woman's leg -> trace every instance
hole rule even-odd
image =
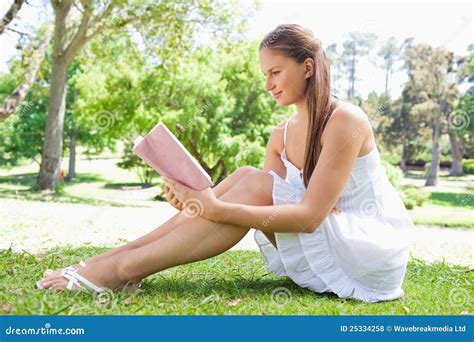
[[[92,257],[84,261],[87,265],[127,251],[144,246],[164,236],[174,229],[179,224],[183,222],[186,218],[181,211],[179,212],[157,228],[141,237],[124,245],[117,247],[105,252]],[[255,168],[250,166],[245,166],[237,169],[212,189],[218,198],[219,198],[228,191],[242,178],[249,173],[259,171]],[[61,269],[51,273],[45,271],[43,275],[45,277],[60,273]]]
[[[82,268],[77,272],[98,285],[114,289],[122,288],[125,284],[137,282],[147,276],[168,268],[209,258],[227,251],[244,237],[250,228],[235,225],[215,223],[200,217],[187,218],[166,235],[144,246],[121,253]],[[255,205],[272,205],[272,195],[273,177],[267,173],[261,171],[247,174],[233,187],[220,198],[227,202]],[[58,276],[43,286],[59,289],[64,288],[66,281]]]

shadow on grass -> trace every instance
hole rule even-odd
[[[0,184],[18,185],[19,186],[32,187],[36,184],[37,174],[38,173],[25,173],[23,174],[19,174],[8,176],[0,176]]]
[[[418,172],[408,171],[404,173],[404,177],[410,179],[425,179],[426,177],[426,175],[422,172]]]
[[[36,183],[38,175],[37,173],[26,173],[22,174],[18,174],[7,176],[0,176],[0,184],[8,184],[12,185],[23,186],[33,188]],[[91,183],[104,182],[108,181],[101,176],[97,174],[89,173],[81,173],[77,174],[76,178],[70,181],[65,181],[61,186],[66,186],[81,183]]]
[[[29,189],[27,190],[0,190],[0,197],[6,199],[11,199],[29,201],[47,202],[56,203],[81,204],[96,206],[125,207],[139,208],[138,207],[144,208],[148,206],[127,204],[116,202],[96,199],[94,198],[82,197],[71,195],[67,193],[58,192],[54,194],[51,194],[44,191],[37,191]]]
[[[132,183],[106,183],[102,188],[108,189],[119,190],[138,190],[150,188],[156,186],[156,184],[150,184],[136,183],[130,182]]]
[[[0,194],[2,198],[6,198],[30,201],[51,202],[61,203],[84,204],[96,206],[129,207],[147,207],[142,205],[135,205],[97,199],[89,197],[77,196],[71,194],[67,192],[68,187],[79,184],[96,183],[102,183],[108,180],[97,174],[89,173],[77,174],[76,178],[70,181],[66,181],[58,185],[55,193],[41,190],[36,188],[37,173],[20,174],[0,177]],[[13,186],[22,187],[21,189],[10,189],[1,187],[2,184]]]
[[[474,194],[466,192],[461,193],[441,192],[432,192],[429,197],[429,201],[433,204],[449,207],[474,208]]]

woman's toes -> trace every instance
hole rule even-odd
[[[48,269],[44,271],[43,276],[44,277],[46,277],[55,273],[56,273],[54,270]]]

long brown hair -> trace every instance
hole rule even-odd
[[[296,24],[291,24],[287,25],[281,25],[266,35],[260,44],[259,50],[266,49],[277,50],[285,56],[294,59],[297,63],[302,63],[308,58],[314,59],[314,73],[307,81],[307,85],[305,95],[308,105],[309,121],[305,151],[303,178],[306,187],[317,163],[322,148],[321,141],[321,136],[335,106],[335,103],[331,103],[331,87],[330,66],[320,41],[315,38],[311,30]]]

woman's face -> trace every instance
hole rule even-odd
[[[276,50],[264,48],[259,51],[261,69],[266,78],[265,86],[265,90],[271,92],[278,105],[285,106],[300,102],[305,99],[305,95],[307,83],[306,77],[312,73],[308,73],[308,69],[306,63],[298,63],[294,60],[283,55]]]

